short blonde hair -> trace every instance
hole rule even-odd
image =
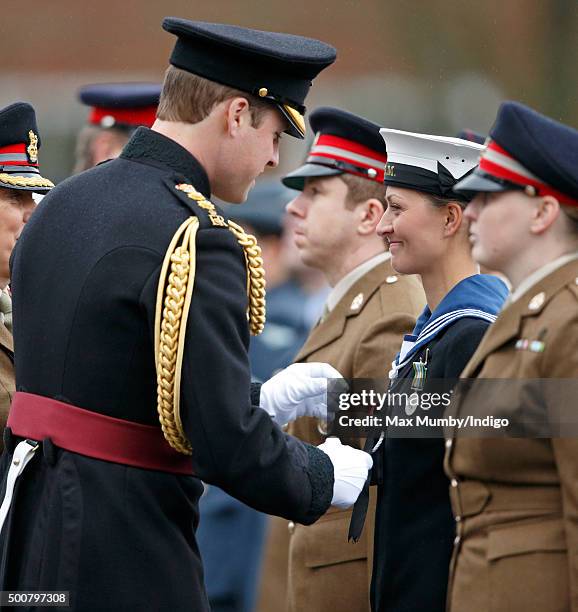
[[[238,97],[246,98],[249,102],[253,127],[258,127],[265,115],[266,111],[274,107],[271,104],[263,101],[250,94],[212,81],[170,65],[166,71],[157,113],[157,117],[162,120],[183,122],[193,124],[201,121],[210,114],[214,107],[227,99]]]

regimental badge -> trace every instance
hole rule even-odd
[[[426,381],[427,375],[427,365],[429,357],[429,347],[426,351],[424,359],[420,358],[419,361],[413,362],[413,377],[411,385],[411,389],[417,391],[422,391],[424,387]]]
[[[387,163],[389,164],[386,164],[384,172],[385,176],[394,177],[395,177],[395,167],[393,164]]]
[[[28,134],[30,141],[30,143],[27,148],[28,157],[32,163],[36,163],[38,160],[38,137],[31,129]]]

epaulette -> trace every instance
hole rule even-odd
[[[154,345],[157,376],[157,407],[164,436],[174,449],[184,454],[192,454],[192,448],[185,435],[180,416],[180,383],[187,322],[194,285],[196,258],[195,240],[197,232],[207,220],[193,209],[196,216],[191,216],[178,228],[167,250],[161,270],[157,292]],[[248,317],[251,334],[258,335],[263,329],[265,322],[265,277],[260,249],[254,236],[246,234],[240,226],[220,215],[215,206],[190,184],[180,183],[174,186],[207,213],[209,225],[230,229],[243,249],[247,271]]]

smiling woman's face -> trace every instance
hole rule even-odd
[[[377,228],[378,234],[386,239],[390,245],[391,259],[392,265],[396,271],[406,274],[422,274],[435,267],[445,252],[444,227],[447,210],[445,206],[435,207],[428,198],[426,194],[410,189],[388,186],[386,193],[387,208]]]

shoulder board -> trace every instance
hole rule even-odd
[[[171,191],[199,220],[199,229],[204,229],[212,227],[224,228],[228,228],[227,222],[217,209],[215,205],[211,202],[191,184],[167,179],[165,182]]]

